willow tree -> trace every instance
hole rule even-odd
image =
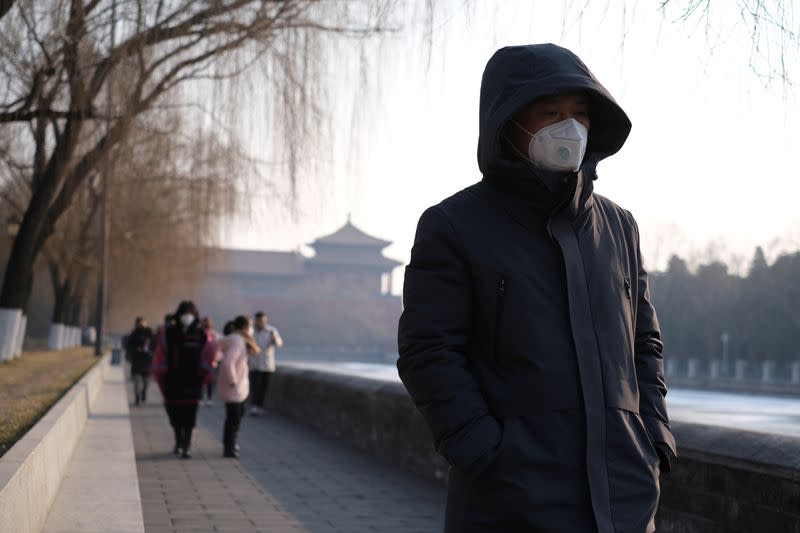
[[[204,274],[210,248],[221,221],[227,216],[238,211],[237,207],[244,199],[239,190],[240,177],[248,171],[246,164],[229,145],[208,132],[187,131],[182,116],[176,112],[166,115],[148,116],[134,136],[136,141],[128,143],[115,159],[113,181],[114,193],[108,202],[112,213],[110,233],[109,267],[112,304],[109,308],[109,325],[112,330],[119,331],[130,326],[130,317],[142,315],[158,318],[178,301],[193,293],[196,280]]]
[[[5,155],[26,171],[29,200],[20,219],[0,292],[0,309],[24,309],[31,293],[34,264],[83,185],[102,168],[105,158],[129,137],[138,116],[158,108],[165,97],[196,83],[222,83],[239,77],[257,62],[263,66],[267,81],[261,90],[272,94],[268,101],[278,140],[295,147],[320,113],[313,95],[324,82],[315,66],[324,65],[332,40],[363,38],[385,31],[392,0],[228,0],[206,1],[182,0],[19,0],[3,19],[0,37],[0,121],[10,140]],[[108,91],[108,83],[122,78],[125,94]],[[287,153],[294,163],[299,155],[293,148]]]

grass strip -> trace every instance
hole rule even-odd
[[[92,348],[81,347],[57,351],[42,351],[24,352],[20,358],[0,364],[0,457],[17,441],[91,368],[101,359],[94,356]]]

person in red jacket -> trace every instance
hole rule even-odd
[[[175,434],[174,454],[182,454],[182,458],[190,458],[191,439],[203,386],[210,380],[214,354],[213,345],[210,335],[202,326],[198,309],[192,301],[185,300],[180,303],[175,314],[175,323],[167,326],[159,336],[152,370],[162,392],[167,413]]]

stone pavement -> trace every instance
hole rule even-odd
[[[89,409],[88,417],[54,501],[49,511],[43,533],[87,533],[91,532],[140,533],[144,531],[139,488],[137,484],[137,469],[125,390],[125,378],[121,366],[110,366],[103,369],[102,385]]]
[[[240,435],[241,461],[222,458],[221,436],[225,409],[220,403],[210,407],[201,406],[193,442],[193,459],[183,460],[172,455],[173,437],[155,385],[151,385],[147,406],[131,407],[131,419],[146,532],[225,531],[240,533],[259,531],[273,533],[293,532],[348,533],[374,532],[432,533],[442,531],[445,492],[442,488],[380,463],[348,447],[324,437],[302,426],[273,414],[243,419]]]

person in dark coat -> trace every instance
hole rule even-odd
[[[164,400],[166,410],[175,435],[175,445],[172,452],[188,459],[192,456],[190,450],[193,429],[196,424],[197,411],[203,387],[209,380],[214,356],[213,344],[208,333],[202,326],[198,310],[194,303],[187,300],[180,303],[175,314],[175,323],[167,326],[159,336],[152,370],[158,381]]]
[[[135,405],[138,406],[146,400],[152,361],[152,347],[154,339],[154,333],[142,317],[137,317],[135,320],[134,328],[126,338],[125,344],[127,353],[127,358],[130,362],[131,366],[131,375],[133,379],[135,400]]]
[[[617,103],[575,54],[552,44],[500,48],[488,62],[481,83],[478,159],[482,180],[425,211],[420,219],[404,285],[404,309],[398,329],[400,377],[433,433],[435,448],[450,464],[445,531],[462,533],[495,531],[635,533],[654,532],[661,471],[668,471],[677,451],[667,418],[660,332],[640,251],[638,229],[632,214],[592,191],[599,161],[621,150],[632,124]]]

